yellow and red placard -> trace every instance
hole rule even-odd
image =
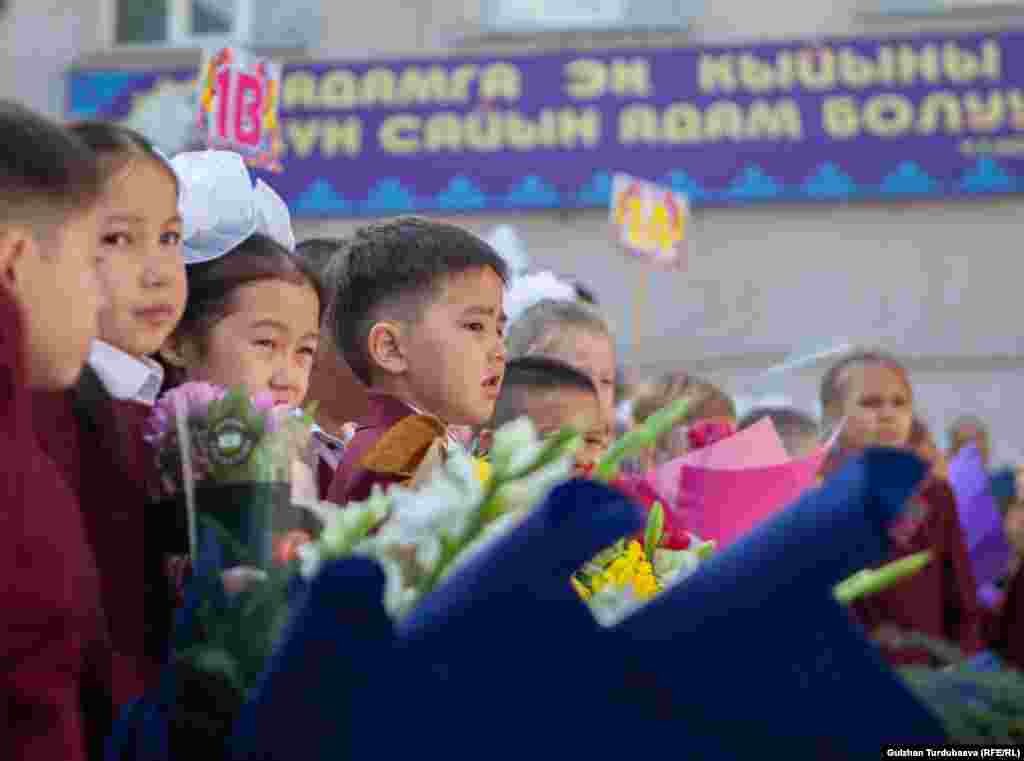
[[[252,56],[236,48],[222,48],[206,58],[200,71],[198,125],[209,148],[235,151],[242,155],[251,166],[277,171],[281,170],[279,159],[283,148],[278,112],[281,81],[281,66],[266,59]]]
[[[610,214],[611,221],[618,233],[621,243],[631,252],[661,266],[678,267],[682,264],[684,248],[690,220],[690,210],[687,198],[669,189],[623,174],[616,174],[613,179]]]

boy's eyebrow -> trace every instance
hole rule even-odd
[[[464,315],[474,315],[493,316],[497,313],[499,322],[507,322],[507,316],[502,310],[499,314],[498,310],[492,307],[478,306],[471,306],[464,311]]]
[[[165,224],[174,224],[183,225],[183,217],[179,214],[175,214],[166,221]]]
[[[144,218],[140,215],[128,214],[116,214],[105,218],[105,222],[136,223],[143,222]]]

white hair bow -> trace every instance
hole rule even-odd
[[[529,308],[545,299],[560,301],[577,301],[577,292],[573,285],[562,280],[549,271],[545,271],[514,278],[509,286],[504,299],[504,308],[511,324]]]
[[[228,253],[254,233],[264,234],[292,252],[295,248],[295,239],[287,206],[277,193],[260,179],[254,186],[243,158],[232,151],[210,151],[178,153],[170,162],[181,182],[180,209],[183,219],[183,246],[187,265],[216,259]]]

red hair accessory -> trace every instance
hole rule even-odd
[[[736,433],[737,429],[733,422],[716,420],[705,420],[697,423],[689,428],[687,433],[690,450],[694,450],[703,448],[716,443]]]

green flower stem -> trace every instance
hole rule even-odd
[[[617,477],[623,460],[631,455],[653,446],[661,436],[670,430],[686,416],[689,404],[687,400],[680,399],[664,407],[651,415],[643,425],[623,435],[612,444],[605,456],[596,467],[594,473],[594,479],[608,483]]]
[[[655,502],[649,513],[645,532],[644,543],[644,548],[647,559],[653,564],[655,556],[655,552],[660,545],[663,533],[664,525],[664,511],[660,502]]]
[[[932,558],[930,551],[926,550],[905,557],[876,569],[864,569],[845,580],[834,587],[834,595],[839,602],[847,604],[862,597],[882,591],[898,582],[915,574],[928,565]]]

